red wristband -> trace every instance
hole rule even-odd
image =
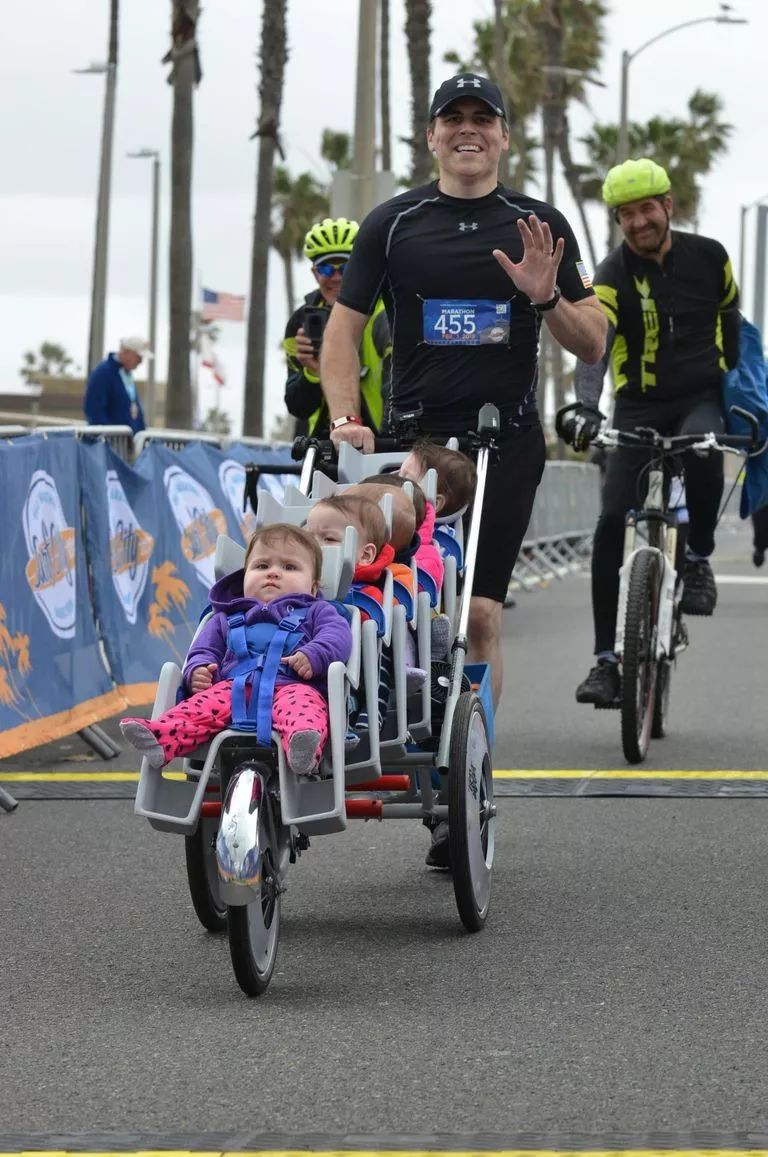
[[[346,415],[334,419],[330,424],[330,429],[335,430],[343,425],[351,423],[361,426],[363,425],[362,420],[360,417],[353,415]]]

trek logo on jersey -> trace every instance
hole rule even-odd
[[[575,263],[575,264],[582,283],[585,288],[592,288],[592,282],[584,262],[580,260]]]
[[[476,231],[479,227],[478,222],[459,222],[458,229],[463,232],[466,231]]]

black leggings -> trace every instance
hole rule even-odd
[[[619,582],[618,573],[622,563],[625,516],[630,509],[640,509],[647,492],[648,450],[620,447],[608,455],[602,498],[602,509],[595,531],[592,561],[592,599],[595,630],[595,654],[614,649]],[[665,435],[724,432],[724,420],[719,390],[710,390],[693,398],[689,397],[671,402],[617,400],[613,424],[617,429],[632,430],[638,426],[650,426]],[[692,552],[703,557],[709,556],[714,548],[714,534],[724,483],[722,453],[712,453],[703,458],[689,451],[679,457],[683,468],[690,522],[688,544]]]

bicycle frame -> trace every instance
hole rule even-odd
[[[634,560],[640,552],[650,550],[659,557],[661,570],[659,597],[659,613],[656,642],[656,658],[672,658],[675,599],[677,576],[675,565],[677,542],[677,516],[666,509],[664,501],[664,474],[662,457],[654,455],[649,473],[647,498],[640,512],[630,512],[626,517],[622,568],[619,573],[620,577],[615,649],[620,657],[623,652],[629,578]],[[645,523],[648,529],[647,544],[637,545],[637,523]],[[685,644],[681,644],[676,651],[684,649]]]

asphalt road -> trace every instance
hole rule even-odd
[[[450,880],[422,866],[427,833],[416,823],[354,824],[338,837],[316,838],[289,878],[278,963],[267,997],[249,1003],[234,984],[226,942],[202,931],[187,899],[181,839],[155,832],[134,817],[129,800],[23,801],[12,815],[0,815],[0,972],[4,997],[0,1023],[0,1129],[7,1135],[120,1133],[309,1136],[568,1138],[710,1131],[723,1134],[768,1128],[768,1035],[766,883],[768,876],[767,798],[506,798],[500,799],[493,905],[485,932],[468,937],[457,920]],[[616,714],[576,706],[572,690],[591,662],[587,583],[575,577],[526,596],[505,617],[506,689],[494,764],[501,769],[623,769]],[[648,769],[766,771],[765,653],[768,583],[722,582],[716,617],[692,624],[692,645],[674,677],[672,736],[653,744]],[[717,570],[740,579],[761,577],[747,563],[747,538],[724,535]],[[69,750],[17,759],[17,767],[94,767],[74,740]]]

